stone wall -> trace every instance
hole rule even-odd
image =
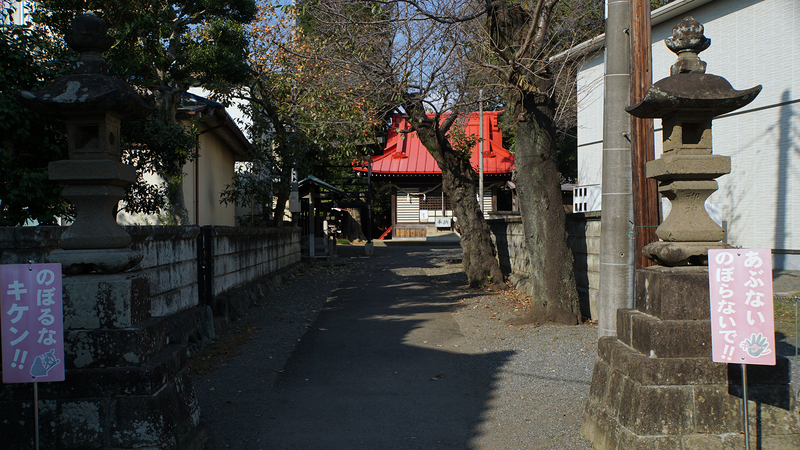
[[[143,275],[148,279],[150,287],[151,313],[153,317],[170,316],[198,305],[198,272],[197,268],[199,228],[194,226],[131,226],[125,228],[133,240],[131,247],[144,255],[142,262],[129,272]]]
[[[497,250],[498,259],[501,267],[505,272],[522,275],[526,273],[529,262],[526,252],[524,250],[525,246],[523,238],[522,225],[522,221],[520,215],[510,215],[505,217],[492,216],[488,221],[492,235],[493,242]]]
[[[276,228],[214,227],[213,272],[213,295],[215,296],[252,282],[298,263],[301,261],[299,229],[287,227]]]
[[[566,226],[569,237],[569,244],[573,252],[576,282],[581,302],[582,313],[586,316],[596,319],[599,313],[598,306],[599,273],[600,269],[600,233],[601,227],[600,212],[568,214]]]
[[[215,335],[213,324],[225,325],[253,301],[268,294],[269,288],[291,272],[290,267],[300,262],[299,228],[268,229],[175,227],[127,227],[132,237],[132,248],[145,256],[133,270],[116,274],[90,273],[63,277],[64,345],[65,380],[57,383],[40,383],[40,419],[46,424],[41,433],[42,447],[65,450],[118,449],[207,450],[206,434],[200,422],[200,413],[186,360],[187,353]],[[4,384],[0,391],[0,435],[5,437],[2,448],[17,450],[34,448],[31,383]],[[0,264],[43,263],[56,248],[64,227],[0,228]],[[200,280],[211,280],[211,298],[203,298]]]
[[[202,294],[199,284],[204,264],[198,262],[201,252],[202,241],[201,228],[194,226],[131,226],[124,229],[132,236],[132,248],[141,252],[145,256],[137,267],[126,273],[146,276],[150,285],[151,317],[171,316],[199,305]],[[212,259],[208,265],[211,273],[211,288],[208,303],[216,296],[253,282],[301,262],[299,229],[288,227],[272,228],[222,227],[208,227],[211,238],[206,245],[211,247]],[[0,227],[0,264],[38,263],[46,261],[46,257],[57,247],[58,240],[65,227]]]
[[[599,285],[600,218],[600,212],[568,214],[566,226],[569,236],[569,244],[573,252],[576,281],[581,303],[582,314],[587,317],[596,318],[598,313],[597,304],[597,296]],[[488,220],[498,255],[499,262],[503,270],[511,274],[510,278],[517,285],[527,277],[527,269],[529,265],[524,243],[521,217],[517,215],[510,215],[505,217],[494,216]]]

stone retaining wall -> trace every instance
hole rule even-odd
[[[568,214],[566,226],[569,237],[569,244],[573,252],[576,281],[583,315],[594,319],[598,316],[597,299],[599,284],[600,219],[599,212],[582,213]],[[512,281],[526,279],[529,262],[525,248],[521,217],[516,214],[504,217],[494,217],[488,220],[498,254],[499,263],[503,269],[511,274]]]
[[[124,228],[132,237],[132,248],[143,253],[144,257],[140,264],[126,273],[146,276],[150,284],[151,316],[156,317],[171,316],[199,305],[202,293],[199,282],[203,275],[201,227],[193,226],[132,226]],[[299,229],[289,227],[271,228],[223,227],[209,227],[211,239],[206,245],[211,247],[211,282],[210,298],[204,302],[210,305],[215,297],[297,264],[301,261]],[[12,264],[45,262],[48,255],[57,248],[58,240],[65,227],[0,227],[0,264]]]
[[[299,229],[286,227],[276,228],[214,227],[213,272],[213,295],[215,296],[255,281],[298,263],[301,261]]]
[[[199,228],[192,226],[131,226],[125,228],[133,240],[131,247],[144,255],[142,262],[129,272],[143,275],[148,279],[150,287],[151,313],[153,317],[170,316],[198,305],[198,272],[197,265]]]

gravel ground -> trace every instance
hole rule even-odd
[[[464,337],[461,347],[454,350],[460,353],[491,358],[499,354],[510,355],[498,371],[494,372],[491,394],[469,448],[476,450],[518,449],[591,449],[593,445],[580,435],[580,424],[596,355],[597,328],[593,324],[568,327],[548,325],[509,326],[507,321],[524,313],[525,299],[513,291],[498,292],[457,289],[466,282],[460,263],[460,248],[437,249],[423,267],[430,280],[453,288],[450,311]],[[212,449],[241,448],[234,443],[244,422],[260,415],[258,410],[248,411],[247,402],[237,402],[237,398],[249,395],[256,389],[271,389],[305,331],[310,328],[332,292],[348,278],[369,276],[371,267],[370,258],[345,256],[360,253],[362,249],[346,249],[336,262],[305,266],[221,336],[216,345],[192,358],[192,367],[200,372],[195,375],[194,384]],[[259,374],[257,378],[241,380],[247,372]],[[260,355],[255,360],[245,355]]]
[[[495,376],[494,391],[471,448],[484,450],[520,448],[537,449],[593,449],[591,443],[580,435],[580,429],[585,400],[588,393],[597,352],[597,327],[593,325],[567,326],[543,325],[512,326],[507,323],[525,313],[526,299],[514,290],[502,292],[487,292],[455,302],[452,313],[466,339],[463,351],[474,355],[507,354],[512,355]],[[461,266],[445,258],[431,260],[435,268],[426,270],[429,275],[451,274],[453,283],[466,282]]]

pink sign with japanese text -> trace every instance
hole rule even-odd
[[[725,250],[709,250],[709,274],[711,322],[713,362],[765,365],[775,365],[775,339],[773,313],[772,267],[770,249],[727,249]]]
[[[0,304],[2,332],[2,366],[4,383],[48,382],[64,380],[63,314],[62,305],[62,277],[60,264],[0,265]]]

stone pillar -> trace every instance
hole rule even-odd
[[[710,248],[725,248],[723,230],[709,218],[704,207],[705,199],[717,189],[716,178],[730,172],[730,158],[712,153],[712,117],[746,106],[760,91],[761,85],[744,91],[735,91],[724,78],[705,73],[706,64],[697,55],[711,44],[698,23],[689,17],[676,26],[666,45],[679,56],[668,77],[655,83],[640,103],[626,109],[637,117],[663,118],[664,130],[663,157],[647,164],[647,176],[659,181],[659,191],[673,203],[670,215],[657,229],[660,240],[645,247],[644,254],[659,264],[636,271],[634,309],[617,310],[617,337],[601,337],[581,432],[599,449],[701,449],[744,448],[741,371],[740,366],[713,363],[711,352],[710,302],[707,255]],[[787,358],[778,357],[776,366],[752,366],[748,371],[752,444],[760,443],[762,448],[800,448],[800,419],[795,394],[791,392]]]
[[[66,276],[63,281],[65,358],[65,382],[39,384],[40,434],[42,449],[126,449],[201,450],[207,447],[206,435],[202,427],[186,358],[186,348],[169,341],[167,317],[152,317],[148,277],[123,272],[139,263],[143,256],[128,248],[132,238],[115,222],[114,211],[124,192],[123,187],[136,179],[135,169],[120,162],[120,128],[122,120],[146,117],[150,110],[132,88],[120,80],[108,77],[100,54],[112,45],[105,23],[92,14],[83,14],[73,21],[73,35],[65,40],[81,54],[73,74],[59,79],[40,91],[17,93],[29,107],[66,120],[68,132],[69,160],[50,163],[50,178],[65,183],[63,194],[76,206],[76,221],[64,231],[59,242],[60,249],[50,255],[47,261],[61,263]],[[0,434],[3,438],[3,448],[25,450],[33,448],[33,397],[31,384],[4,385],[0,393]]]

